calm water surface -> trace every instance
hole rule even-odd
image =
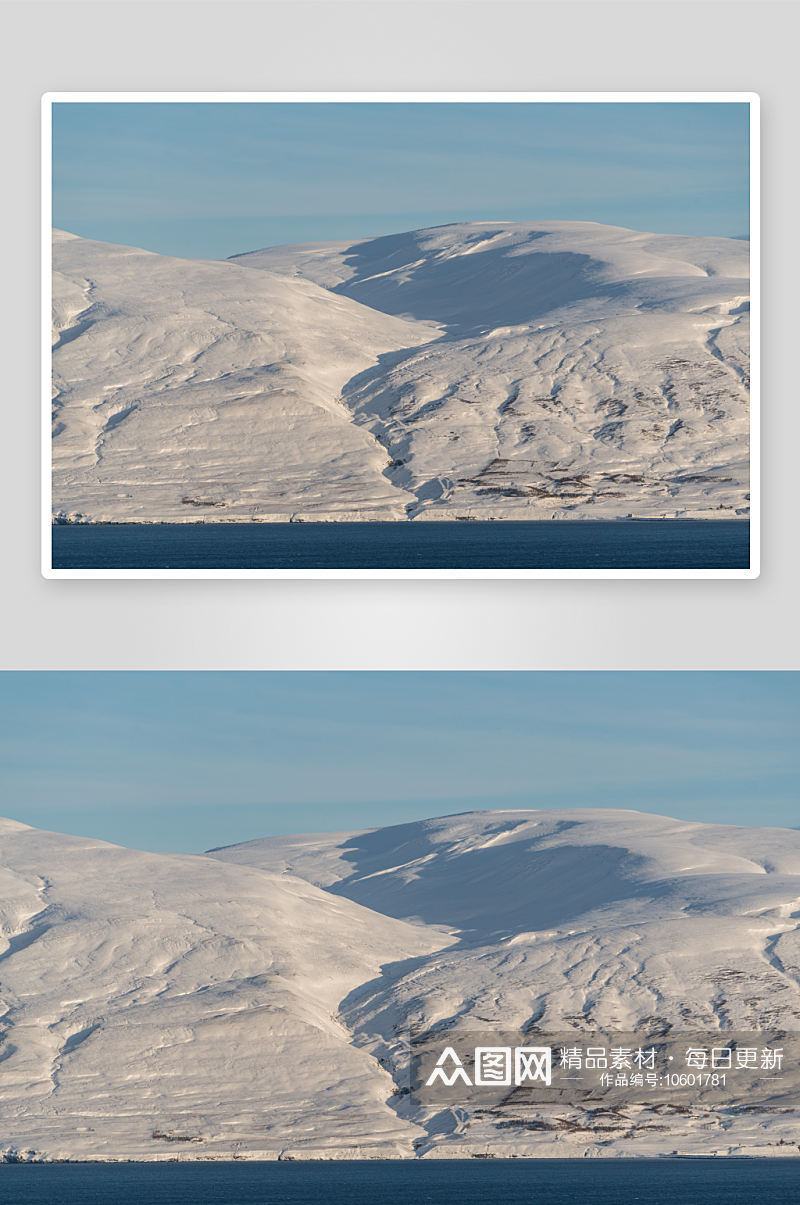
[[[749,567],[749,523],[741,520],[620,522],[576,521],[521,522],[332,523],[107,525],[58,525],[53,527],[53,567],[64,569],[205,569],[371,569],[387,568],[400,569],[733,569]]]
[[[309,1205],[438,1205],[634,1205],[797,1205],[800,1198],[800,1158],[771,1159],[571,1159],[437,1160],[429,1162],[275,1163],[173,1163],[0,1165],[0,1199],[7,1205]]]
[[[0,1199],[6,1205],[312,1205],[516,1205],[698,1205],[797,1205],[800,1195],[800,1158],[745,1160],[643,1160],[631,1159],[375,1162],[71,1165],[0,1165]]]

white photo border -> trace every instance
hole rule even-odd
[[[41,473],[41,571],[44,579],[61,579],[449,579],[757,579],[760,574],[761,527],[760,414],[760,96],[753,92],[91,92],[48,92],[42,97],[41,128],[42,229],[41,234],[41,371],[42,386]],[[52,328],[52,105],[67,103],[530,103],[747,103],[750,111],[751,323],[750,567],[746,569],[373,569],[53,569],[52,560],[51,332]]]

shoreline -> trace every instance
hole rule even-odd
[[[78,519],[52,517],[51,527],[134,526],[233,526],[308,525],[327,526],[350,523],[361,525],[366,524],[401,525],[420,524],[420,519],[355,519],[351,517],[318,519],[287,517],[256,519],[247,518],[218,520],[194,519]],[[557,519],[546,519],[514,518],[503,516],[490,516],[485,519],[469,515],[421,521],[426,523],[476,522],[480,523],[497,522],[548,524],[554,522],[583,522],[595,524],[638,523],[644,522],[659,523],[692,523],[725,522],[750,523],[750,515],[714,515],[704,516],[699,515],[683,516],[615,516],[607,518],[597,518],[561,516]]]
[[[313,1162],[360,1163],[461,1163],[471,1160],[506,1162],[517,1160],[582,1162],[588,1158],[609,1161],[696,1161],[735,1162],[769,1159],[781,1160],[800,1158],[800,1149],[795,1148],[778,1155],[773,1152],[718,1155],[714,1152],[678,1154],[674,1152],[645,1154],[625,1153],[559,1155],[527,1154],[500,1155],[492,1153],[469,1153],[432,1158],[428,1155],[361,1156],[330,1154],[299,1155],[259,1151],[251,1158],[247,1154],[229,1155],[201,1155],[193,1157],[167,1156],[71,1158],[73,1157],[10,1158],[4,1155],[0,1159],[0,1166],[24,1166],[63,1165],[181,1163],[186,1164],[209,1163],[309,1163]]]

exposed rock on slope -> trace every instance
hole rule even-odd
[[[348,244],[274,248],[237,257],[233,262],[313,281],[383,312],[445,323],[446,336],[426,348],[391,354],[350,382],[342,395],[359,422],[375,434],[392,455],[392,480],[417,496],[419,517],[610,518],[632,512],[730,517],[748,508],[749,247],[738,240],[655,235],[581,222],[507,223],[460,224]]]
[[[536,812],[481,812],[352,834],[270,839],[212,852],[215,857],[299,875],[384,914],[445,926],[458,935],[459,944],[415,961],[391,984],[379,980],[355,990],[341,1008],[358,1044],[403,1067],[404,1034],[458,1037],[475,1032],[573,1033],[575,1043],[593,1032],[709,1032],[780,1030],[800,1033],[800,832],[708,825],[625,811],[579,809]],[[663,1093],[651,1109],[561,1109],[533,1114],[510,1099],[498,1108],[458,1117],[409,1104],[400,1111],[428,1129],[433,1154],[467,1152],[581,1154],[601,1142],[606,1153],[650,1154],[685,1147],[697,1151],[732,1150],[772,1142],[796,1142],[795,1100],[784,1099],[776,1082],[776,1098],[763,1107],[739,1101],[736,1108],[714,1112],[675,1106]]]

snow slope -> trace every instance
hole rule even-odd
[[[296,514],[346,511],[347,517],[404,518],[406,504],[413,499],[384,474],[389,458],[372,434],[354,424],[339,395],[346,382],[387,350],[423,343],[434,334],[425,324],[410,324],[333,295],[314,284],[259,272],[245,273],[228,263],[176,259],[54,232],[54,513],[86,520],[147,521],[286,519]]]
[[[622,1032],[800,1029],[800,832],[691,823],[626,811],[568,809],[553,811],[480,812],[353,834],[269,839],[212,852],[214,857],[304,877],[383,914],[446,927],[460,938],[458,944],[415,961],[392,984],[378,980],[352,992],[341,1013],[361,1044],[402,1067],[404,1025],[415,1035],[459,1036],[472,1031],[574,1032],[576,1037],[606,1028]],[[777,1099],[763,1112],[697,1116],[632,1108],[609,1119],[575,1107],[522,1132],[512,1103],[479,1117],[406,1106],[405,1115],[427,1126],[433,1155],[490,1149],[500,1154],[551,1153],[647,1153],[681,1148],[734,1150],[798,1138],[793,1102]]]
[[[33,1150],[36,1158],[302,1158],[657,1155],[679,1151],[798,1155],[800,1103],[783,1085],[766,1086],[756,1106],[747,1100],[690,1108],[661,1093],[647,1104],[601,1107],[575,1101],[533,1109],[512,1092],[483,1109],[424,1102],[408,1093],[410,1038],[464,1041],[473,1034],[521,1031],[531,1038],[569,1032],[578,1043],[594,1032],[705,1033],[710,1043],[739,1030],[800,1035],[800,831],[690,823],[626,810],[482,811],[363,832],[263,839],[197,856],[154,855],[0,821],[0,1102],[6,1158]]]
[[[632,514],[730,518],[748,512],[748,245],[736,240],[655,235],[581,222],[509,223],[465,223],[350,243],[311,244],[263,249],[219,263],[180,260],[57,234],[54,246],[55,510],[62,520],[251,520],[290,518],[614,518]]]
[[[748,508],[749,245],[736,240],[648,234],[586,222],[492,223],[459,224],[363,241],[268,249],[235,258],[233,262],[315,282],[385,313],[446,324],[445,336],[432,345],[389,356],[350,382],[342,395],[359,423],[375,433],[393,457],[392,480],[418,497],[413,515],[424,517],[615,517],[629,513],[687,515],[731,517]]]
[[[41,832],[12,821],[0,821],[0,869],[3,903],[0,960],[0,1106],[3,1122],[0,1150],[35,1150],[40,1157],[161,1158],[187,1152],[208,1157],[276,1157],[284,1149],[357,1146],[365,1152],[393,1157],[421,1132],[386,1106],[394,1087],[388,1073],[368,1054],[354,1047],[337,1015],[339,1001],[357,985],[378,975],[382,965],[426,953],[448,942],[441,934],[385,918],[322,892],[299,879],[200,858],[148,854],[85,839]]]

